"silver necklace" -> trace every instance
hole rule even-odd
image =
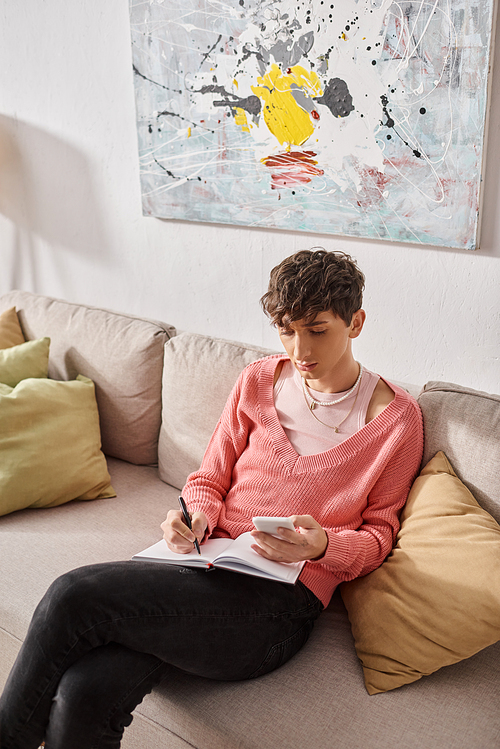
[[[312,402],[307,404],[312,412],[316,406],[333,406],[347,399],[354,391],[358,385],[361,379],[363,371],[363,367],[358,361],[357,363],[360,368],[358,377],[352,388],[339,398],[333,401],[319,401],[314,399],[311,394],[310,389],[305,379],[301,376],[303,392],[307,402],[307,397],[309,397]]]
[[[359,394],[360,388],[358,388],[357,392],[350,410],[344,418],[338,425],[334,426],[327,424],[321,420],[313,413],[314,403],[309,404],[307,400],[307,396],[305,391],[303,392],[306,403],[311,414],[318,422],[327,427],[334,430],[337,434],[340,427],[347,419],[352,412],[354,408]],[[358,381],[359,384],[359,378]]]

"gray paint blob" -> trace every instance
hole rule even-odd
[[[335,117],[346,117],[354,110],[353,101],[346,82],[338,78],[331,79],[325,88],[323,96],[315,99],[316,103],[326,105]]]

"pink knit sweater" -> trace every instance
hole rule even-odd
[[[260,515],[283,516],[308,514],[313,516],[327,532],[329,541],[324,557],[303,567],[300,579],[326,606],[338,583],[369,573],[381,564],[393,546],[399,526],[398,516],[420,465],[423,448],[422,416],[417,403],[401,388],[390,384],[396,396],[382,413],[345,441],[322,453],[299,456],[288,440],[279,421],[273,402],[273,377],[278,362],[288,357],[276,355],[251,363],[240,375],[210,441],[199,470],[189,476],[183,494],[191,512],[202,511],[207,515],[210,535],[235,538],[242,533],[253,529],[252,516]]]

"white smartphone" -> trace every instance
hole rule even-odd
[[[259,516],[251,518],[256,529],[259,531],[265,532],[278,537],[278,528],[284,528],[292,530],[295,530],[295,527],[290,519],[286,517],[274,517]]]

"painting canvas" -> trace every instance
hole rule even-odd
[[[477,248],[494,0],[174,0],[131,0],[130,8],[143,212],[158,217],[332,234],[469,249]]]

